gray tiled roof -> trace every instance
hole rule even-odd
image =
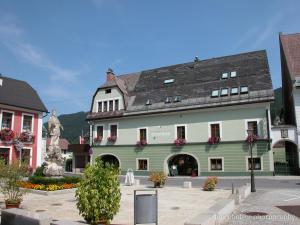
[[[144,71],[138,73],[119,76],[115,78],[123,80],[127,88],[128,102],[127,100],[126,109],[121,116],[145,113],[163,112],[177,110],[213,107],[236,104],[244,104],[253,102],[272,101],[274,97],[271,78],[267,58],[266,51],[263,50],[235,55],[216,58],[163,67]],[[236,87],[248,86],[249,94],[214,98],[210,98],[212,90],[216,89]],[[109,111],[107,117],[105,113],[92,113],[87,117],[90,119],[113,117]],[[222,73],[236,71],[238,77],[221,80]],[[173,98],[178,95],[182,97],[182,101],[175,103],[174,102],[166,104],[165,100],[167,96]],[[174,83],[168,84],[163,84],[166,79],[174,79]],[[147,99],[151,100],[151,105],[146,105]]]
[[[24,108],[27,109],[34,110],[42,112],[46,112],[48,111],[37,93],[27,82],[10,78],[8,77],[0,76],[0,79],[2,79],[2,86],[0,86],[0,104]]]

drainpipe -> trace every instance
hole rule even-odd
[[[268,150],[271,150],[270,135],[270,131],[269,116],[269,111],[270,110],[266,109],[266,113],[267,127],[267,131],[268,145]]]

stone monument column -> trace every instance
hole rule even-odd
[[[58,119],[56,115],[56,114],[55,110],[53,110],[49,119],[48,124],[48,131],[50,135],[50,144],[47,150],[46,157],[45,156],[46,165],[43,172],[45,176],[52,176],[57,177],[62,176],[64,171],[63,168],[63,159],[61,154],[61,150],[59,144],[60,133],[60,129],[64,130]]]

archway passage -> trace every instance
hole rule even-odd
[[[177,155],[170,157],[170,159],[168,161],[169,175],[172,176],[197,176],[198,174],[198,165],[197,161],[193,156],[186,154],[177,154]]]
[[[116,167],[120,167],[120,163],[117,157],[113,155],[107,154],[105,155],[101,155],[100,158],[105,164],[108,163],[115,166]]]
[[[274,167],[275,175],[298,175],[299,173],[298,149],[297,145],[290,141],[286,140],[282,140],[278,142],[273,146],[273,151]]]

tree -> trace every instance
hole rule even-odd
[[[80,213],[87,222],[93,225],[95,225],[100,222],[109,224],[110,222],[119,210],[121,197],[119,176],[119,169],[107,163],[105,164],[97,157],[93,165],[89,165],[86,169],[82,180],[79,184],[78,188],[75,195],[77,199],[77,207]]]

